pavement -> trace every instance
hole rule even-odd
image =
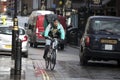
[[[14,79],[13,76],[14,78],[13,74],[11,77],[11,69],[15,67],[13,67],[14,65],[14,61],[10,59],[12,58],[9,56],[5,56],[7,57],[0,57],[0,65],[1,63],[0,68],[0,80],[21,80],[25,80],[25,76],[26,66],[26,60],[24,57],[22,60],[22,66],[21,75],[21,79],[15,79],[17,78]],[[18,78],[18,76],[16,77]]]
[[[45,78],[48,78],[46,71],[43,69],[45,69],[44,65],[45,67],[44,60],[43,59],[37,60],[33,60],[29,58],[22,58],[22,65],[21,72],[21,76],[19,75],[12,75],[13,73],[14,63],[15,65],[14,60],[12,60],[10,56],[3,56],[1,57],[0,58],[0,65],[1,63],[0,68],[0,80],[45,80]]]
[[[19,75],[11,75],[11,71],[12,73],[11,69],[15,68],[12,66],[14,66],[14,62],[10,57],[8,58],[0,58],[0,64],[4,64],[5,65],[1,65],[0,68],[0,80],[47,80],[45,79],[49,80],[49,78],[45,70],[44,60],[40,59],[42,60],[32,60],[28,58],[28,59],[23,58],[22,61],[22,62],[21,76]]]

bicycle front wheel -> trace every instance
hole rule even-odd
[[[56,62],[56,52],[57,51],[53,50],[50,57],[50,69],[53,70],[54,70],[54,69]]]

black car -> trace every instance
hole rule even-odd
[[[80,36],[80,32],[79,28],[74,27],[70,27],[72,28],[69,28],[66,32],[67,43],[71,44],[72,45],[76,45],[77,46],[78,45],[78,41],[81,35]]]
[[[88,60],[116,60],[120,66],[120,17],[106,16],[91,16],[90,18],[89,16],[85,29],[84,34],[81,39],[80,44],[80,55],[79,53],[80,59],[80,64],[83,65],[87,64],[88,62]]]

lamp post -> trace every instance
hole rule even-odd
[[[16,46],[16,39],[18,36],[18,25],[17,12],[17,0],[15,0],[14,5],[14,13],[13,22],[14,20],[13,24],[12,37],[12,59],[16,59],[15,58],[16,48],[15,50]]]
[[[19,38],[19,30],[18,25],[17,12],[17,0],[15,0],[14,5],[14,15],[13,20],[14,22],[13,23],[12,36],[12,54],[11,58],[14,64],[14,67],[12,67],[11,72],[12,77],[13,75],[17,76],[15,75],[21,75],[21,40]]]

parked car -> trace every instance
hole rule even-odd
[[[82,35],[82,33],[79,28],[75,27],[70,27],[72,28],[67,29],[66,33],[67,43],[70,43],[68,44],[79,46],[78,43],[79,45],[79,41]]]
[[[12,24],[8,23],[10,24],[2,25],[0,23],[0,51],[11,51],[12,49],[12,26],[13,22]],[[28,37],[24,28],[23,27],[19,27],[19,37],[22,41],[22,54],[24,57],[28,57]],[[7,54],[8,54],[8,53],[7,52]]]
[[[81,39],[80,46],[80,51],[79,55],[80,59],[80,64],[83,65],[87,64],[88,62],[88,60],[116,60],[119,65],[120,65],[120,19],[119,17],[105,16],[93,16],[89,17],[86,25],[84,34]]]

